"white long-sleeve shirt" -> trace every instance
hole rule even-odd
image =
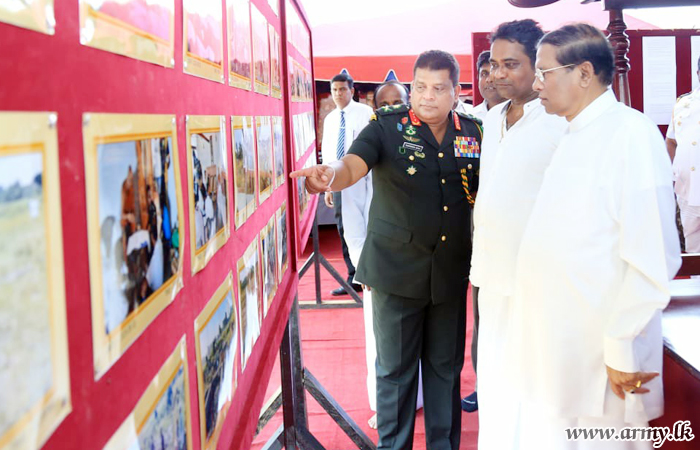
[[[607,385],[606,365],[623,372],[662,372],[661,311],[669,302],[669,282],[680,266],[680,257],[670,163],[661,134],[656,126],[644,115],[618,102],[609,89],[571,121],[545,173],[540,191],[523,235],[518,255],[512,323],[513,349],[520,359],[515,371],[524,396],[552,408],[554,414],[563,417],[603,417]],[[663,411],[663,391],[661,377],[645,384],[652,392],[642,395],[626,395],[625,422],[639,422],[657,418]]]
[[[470,279],[473,285],[490,290],[506,297],[513,294],[516,255],[525,226],[541,184],[543,174],[567,125],[566,119],[546,113],[538,98],[524,104],[524,113],[520,120],[506,131],[505,126],[505,117],[510,101],[495,106],[487,113],[484,124],[480,172],[480,184],[474,211],[474,232]]]
[[[352,143],[359,133],[369,122],[373,113],[372,107],[351,100],[347,106],[342,110],[345,112],[345,144],[344,151],[347,153]],[[325,117],[323,125],[322,156],[324,165],[337,160],[337,151],[341,117],[340,114],[341,109],[335,108]]]
[[[355,267],[357,267],[367,233],[367,226],[370,207],[373,193],[372,180],[372,172],[370,172],[353,185],[341,191],[342,195],[341,209],[344,232],[344,238],[347,245],[351,261]]]

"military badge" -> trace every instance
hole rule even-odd
[[[392,110],[390,105],[386,105],[380,108],[380,109],[385,112],[388,112]]]
[[[403,131],[403,127],[402,124],[398,123],[397,124],[397,129],[400,133],[401,132]]]
[[[424,153],[419,151],[415,151],[414,153],[416,157],[423,159],[426,157]]]
[[[415,135],[417,131],[413,125],[409,125],[406,129],[406,134],[410,136],[411,136]]]
[[[406,171],[408,174],[412,176],[417,173],[417,168],[416,170],[415,166],[411,165],[411,167],[410,165]]]
[[[454,141],[454,153],[455,157],[480,158],[480,149],[478,141],[475,137],[471,137],[457,136]]]
[[[411,136],[402,135],[404,136],[402,136],[406,141],[414,143],[418,143],[421,141],[420,138],[415,138]]]
[[[401,119],[401,123],[404,125],[406,125],[408,122],[408,117],[404,117]]]

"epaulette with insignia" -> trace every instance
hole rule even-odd
[[[408,112],[410,106],[404,104],[400,105],[389,105],[379,108],[374,112],[379,116],[394,115],[392,114],[404,113]]]
[[[483,124],[482,120],[475,116],[471,114],[456,111],[459,116],[466,119],[471,120],[478,124],[478,125],[482,126]]]

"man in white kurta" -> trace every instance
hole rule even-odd
[[[681,216],[685,241],[685,250],[690,253],[700,252],[700,86],[691,92],[680,97],[674,107],[672,120],[668,127],[666,143],[673,162],[674,187]],[[700,81],[700,60],[699,58],[697,76]]]
[[[512,337],[518,362],[513,369],[513,381],[523,399],[520,444],[521,449],[626,449],[651,448],[651,442],[610,440],[568,441],[565,428],[643,426],[663,413],[662,366],[661,311],[669,301],[669,281],[680,266],[670,163],[661,134],[655,124],[644,115],[618,102],[608,86],[613,74],[612,51],[603,34],[590,25],[578,24],[556,30],[543,37],[537,55],[538,81],[534,84],[547,111],[567,118],[569,125],[547,170],[523,236],[516,267],[516,287],[512,317]]]
[[[474,212],[474,233],[472,263],[470,278],[472,285],[479,288],[479,315],[478,362],[477,367],[479,415],[479,448],[485,450],[506,450],[515,448],[519,406],[507,374],[512,364],[507,357],[506,347],[514,287],[516,255],[524,228],[539,189],[542,177],[566,125],[565,119],[546,113],[532,88],[534,77],[534,60],[529,55],[534,53],[536,42],[543,34],[538,25],[532,21],[519,21],[502,24],[493,34],[491,50],[492,75],[500,94],[510,100],[490,109],[485,119],[480,172],[480,185]]]

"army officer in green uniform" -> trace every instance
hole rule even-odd
[[[419,359],[422,364],[427,449],[436,450],[458,450],[461,430],[460,375],[464,360],[466,317],[466,296],[471,254],[470,219],[478,182],[481,130],[477,119],[451,111],[459,94],[459,66],[451,54],[441,51],[428,51],[418,57],[415,63],[410,105],[380,107],[373,119],[354,141],[345,157],[328,165],[319,165],[291,173],[292,177],[306,177],[306,188],[311,193],[340,190],[353,184],[372,169],[374,194],[369,215],[368,231],[355,278],[372,289],[374,326],[377,344],[377,420],[380,449],[412,449]]]

